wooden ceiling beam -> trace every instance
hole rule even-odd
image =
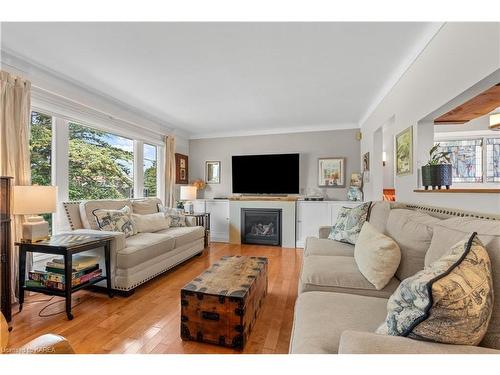
[[[485,115],[493,111],[500,106],[500,83],[476,96],[439,117],[434,120],[434,125],[459,124],[464,124],[474,119]]]

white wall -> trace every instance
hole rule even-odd
[[[394,118],[391,118],[385,125],[382,130],[383,134],[383,150],[386,154],[386,160],[385,165],[383,168],[383,188],[390,189],[394,188],[394,132],[393,134],[394,126]]]
[[[425,148],[433,142],[433,134],[432,123],[421,124],[420,129],[416,127],[418,122],[486,77],[498,71],[500,67],[500,23],[447,23],[438,33],[390,92],[361,125],[363,136],[361,144],[361,153],[374,150],[374,132],[394,115],[394,134],[410,126],[414,126],[414,146]],[[462,194],[414,193],[413,191],[418,185],[418,168],[425,163],[423,150],[414,149],[413,174],[408,176],[395,176],[396,197],[398,201],[419,203],[444,207],[452,207],[483,212],[498,212],[500,208],[500,194]],[[382,167],[374,164],[370,174],[383,173]],[[379,197],[367,195],[367,200]],[[373,194],[371,187],[364,190]]]
[[[357,129],[341,130],[301,133],[279,134],[256,136],[234,137],[190,140],[189,145],[190,159],[189,157],[190,181],[200,178],[204,180],[204,167],[207,160],[221,161],[221,184],[215,184],[207,185],[205,191],[199,193],[199,197],[210,198],[230,195],[232,191],[231,168],[231,155],[278,153],[300,153],[300,176],[299,185],[301,194],[305,194],[311,191],[319,189],[317,183],[317,159],[321,157],[346,157],[346,185],[348,187],[351,173],[360,171],[360,142],[356,140]],[[329,199],[346,200],[347,194],[347,187],[345,188],[321,188],[319,191],[325,194]],[[254,173],[258,179],[258,171],[248,171]]]

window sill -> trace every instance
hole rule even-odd
[[[500,188],[454,188],[448,189],[442,188],[444,189],[426,190],[422,189],[418,189],[412,190],[416,193],[479,193],[496,194],[500,194]]]

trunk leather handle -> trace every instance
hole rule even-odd
[[[220,317],[219,313],[206,311],[202,311],[201,314],[202,318],[206,320],[219,321]]]

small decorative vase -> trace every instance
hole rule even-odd
[[[436,187],[440,190],[442,186],[445,186],[448,190],[452,184],[452,164],[439,164],[430,166],[432,184],[433,188]]]
[[[431,167],[430,165],[426,165],[421,167],[422,173],[422,186],[423,184],[425,190],[428,190],[429,186],[432,188],[433,187],[431,173]]]

